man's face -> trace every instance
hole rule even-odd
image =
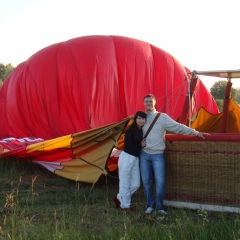
[[[151,97],[147,97],[149,98],[145,98],[144,101],[144,105],[147,111],[153,111],[151,110],[155,109],[155,107],[156,101]]]

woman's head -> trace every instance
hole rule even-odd
[[[145,124],[147,115],[146,113],[142,111],[138,111],[138,113],[137,111],[134,117],[134,123],[140,128]]]

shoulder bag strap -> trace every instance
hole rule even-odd
[[[160,115],[160,113],[157,113],[157,114],[154,119],[150,126],[149,127],[145,135],[144,134],[144,138],[145,140],[151,130],[153,126],[157,120]]]

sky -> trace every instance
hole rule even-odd
[[[238,4],[239,0],[117,0],[0,0],[0,25],[1,29],[0,44],[0,63],[6,64],[10,63],[15,67],[20,63],[26,60],[39,50],[53,44],[78,37],[90,35],[116,35],[129,37],[145,41],[167,52],[177,59],[182,65],[192,70],[202,71],[213,70],[231,70],[240,69],[240,36],[239,31],[240,17]],[[206,87],[210,88],[218,78],[201,77]],[[240,78],[233,81],[233,87],[240,87]]]

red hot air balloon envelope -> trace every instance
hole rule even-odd
[[[56,173],[56,168],[61,169],[63,163],[71,163],[75,159],[73,165],[68,166],[70,172],[74,172],[78,165],[77,160],[82,163],[92,161],[93,157],[90,153],[96,152],[95,147],[90,146],[88,159],[81,160],[82,153],[86,154],[81,140],[83,132],[100,128],[103,132],[97,134],[114,139],[111,144],[107,143],[108,149],[101,157],[104,161],[99,170],[101,175],[111,151],[129,120],[129,117],[139,110],[144,110],[143,98],[147,93],[155,94],[157,101],[157,110],[165,112],[176,120],[180,117],[188,89],[188,69],[183,66],[171,55],[159,48],[148,43],[135,39],[119,36],[85,36],[51,45],[37,52],[26,61],[18,65],[5,82],[0,91],[0,112],[1,124],[0,133],[2,156],[15,154],[20,157],[31,156],[32,160],[47,165],[51,160],[51,167],[44,166]],[[193,95],[191,112],[195,113],[203,104],[207,112],[218,113],[217,105],[211,95],[199,80]],[[33,143],[41,142],[40,147],[34,148]],[[50,144],[47,148],[41,144],[46,141]],[[73,174],[68,178],[76,180],[77,176]],[[15,142],[14,148],[10,148],[11,142]],[[98,166],[98,160],[93,165]],[[75,138],[76,145],[72,144]],[[93,177],[94,181],[99,177]]]

